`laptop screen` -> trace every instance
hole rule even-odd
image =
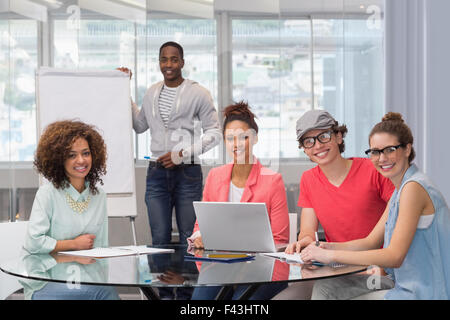
[[[246,203],[224,202],[200,202],[193,202],[205,249],[212,250],[242,251],[247,252],[277,252],[277,247],[275,246],[269,218],[265,203]]]

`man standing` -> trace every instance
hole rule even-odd
[[[153,244],[167,244],[171,242],[172,220],[172,211],[175,206],[180,243],[186,245],[186,239],[191,235],[196,219],[192,202],[202,200],[202,173],[198,156],[212,148],[219,143],[221,136],[218,118],[210,92],[196,82],[183,78],[182,71],[184,65],[183,48],[176,42],[167,42],[161,46],[159,54],[159,65],[165,80],[152,85],[146,92],[141,110],[132,102],[133,128],[138,134],[150,129],[151,143],[151,158],[157,161],[150,161],[148,169],[145,199],[147,207]],[[122,71],[129,72],[127,68],[118,68]]]

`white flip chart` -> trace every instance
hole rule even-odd
[[[107,174],[102,178],[104,183],[101,187],[108,194],[108,215],[113,216],[136,215],[135,179],[133,145],[132,121],[131,117],[129,76],[121,71],[113,70],[70,70],[41,67],[37,73],[36,80],[38,135],[39,137],[47,125],[57,120],[79,120],[95,126],[104,139],[107,146]]]

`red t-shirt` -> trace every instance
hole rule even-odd
[[[298,207],[313,209],[324,230],[327,242],[341,242],[364,238],[371,232],[381,217],[395,188],[389,179],[383,177],[375,168],[369,159],[357,158],[349,158],[354,161],[347,176],[339,187],[332,185],[318,166],[305,172],[301,177]]]

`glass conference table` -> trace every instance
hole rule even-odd
[[[260,285],[270,283],[305,281],[336,277],[356,273],[366,270],[368,266],[342,266],[336,267],[293,264],[274,258],[256,254],[254,260],[230,263],[201,261],[194,261],[184,258],[188,255],[186,246],[177,245],[153,246],[154,247],[175,249],[173,253],[162,253],[146,255],[134,255],[97,259],[64,255],[54,255],[44,254],[24,255],[20,258],[6,262],[0,265],[0,270],[10,275],[22,278],[21,282],[29,281],[34,282],[45,281],[66,283],[70,285],[76,284],[139,287],[149,300],[155,300],[160,298],[155,288],[182,287],[220,286],[223,287],[215,299],[222,300],[235,285],[248,285],[247,289],[239,299],[247,301]]]

